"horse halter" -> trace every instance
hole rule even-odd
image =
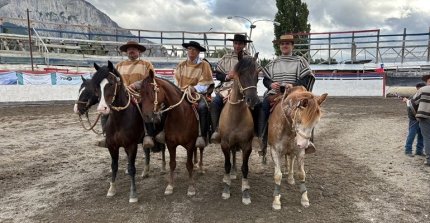
[[[245,100],[245,96],[244,93],[246,90],[253,89],[253,88],[257,89],[257,86],[255,85],[253,85],[243,88],[241,82],[240,84],[240,79],[238,80],[237,81],[239,89],[239,91],[242,95],[242,99],[239,100],[235,102],[232,102],[230,99],[230,95],[232,94],[229,94],[228,98],[228,102],[233,105],[238,104],[244,101]]]
[[[311,134],[307,135],[303,133],[298,129],[297,125],[298,113],[301,108],[300,107],[300,101],[295,105],[293,105],[291,100],[288,101],[288,105],[284,106],[284,100],[285,102],[284,98],[281,103],[282,113],[284,118],[289,122],[289,120],[287,116],[288,113],[291,118],[291,129],[294,129],[295,133],[300,136],[307,140],[311,139],[312,135]]]
[[[121,83],[120,78],[116,76],[116,75],[111,72],[108,73],[113,76],[114,76],[115,80],[116,80],[115,83],[114,95],[113,95],[111,103],[109,105],[111,108],[117,111],[120,111],[126,109],[130,104],[131,99],[131,95],[127,88],[125,88],[127,93],[128,99],[128,101],[126,105],[124,106],[114,106],[112,105],[116,98],[117,91],[118,87]]]

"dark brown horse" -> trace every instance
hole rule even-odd
[[[197,118],[197,111],[189,101],[191,95],[182,92],[179,88],[169,81],[159,78],[154,77],[154,73],[150,71],[150,75],[144,80],[141,88],[142,104],[142,109],[145,121],[153,122],[159,122],[161,118],[161,113],[165,113],[166,117],[164,129],[165,133],[165,140],[170,156],[170,175],[168,185],[165,191],[166,195],[172,194],[174,186],[174,171],[176,167],[176,147],[181,146],[187,150],[187,159],[186,166],[189,176],[189,185],[187,193],[190,196],[195,195],[195,184],[193,178],[193,154],[196,149],[196,140],[198,136],[198,132],[199,124]]]
[[[275,182],[274,199],[272,206],[275,210],[281,209],[280,194],[280,188],[282,177],[281,167],[282,157],[285,157],[288,171],[287,182],[294,185],[293,167],[295,158],[297,158],[298,165],[300,169],[298,175],[300,183],[301,201],[302,206],[309,207],[309,201],[305,184],[305,176],[304,164],[305,150],[309,145],[312,131],[320,119],[321,115],[320,105],[326,100],[327,94],[324,94],[318,97],[307,91],[304,87],[300,86],[295,87],[289,86],[284,94],[281,102],[277,104],[269,118],[268,142],[274,163],[275,169],[274,178]]]
[[[98,92],[97,94],[94,84],[91,81],[91,79],[86,79],[82,77],[82,83],[79,89],[78,99],[75,103],[74,112],[80,116],[80,120],[81,122],[85,121],[81,119],[81,116],[85,115],[87,116],[88,124],[93,127],[97,123],[91,123],[88,119],[88,111],[91,107],[99,102]],[[144,168],[142,173],[142,177],[148,177],[150,170],[150,164],[151,148],[144,148],[145,158],[145,163]],[[161,150],[162,160],[161,173],[165,172],[166,161],[165,160],[165,150],[163,147]],[[82,122],[83,127],[87,130],[92,129],[95,133],[100,134],[100,133],[90,127],[86,128]],[[93,64],[96,69],[101,68],[97,64]],[[147,123],[147,125],[151,125],[153,123]],[[138,117],[139,120],[142,120],[141,115],[140,118]],[[159,126],[155,126],[155,128],[159,128]],[[136,143],[142,143],[141,141]],[[135,105],[130,105],[133,106]]]
[[[256,58],[246,57],[238,61],[234,69],[235,76],[234,83],[226,104],[221,112],[219,128],[221,141],[221,146],[225,159],[225,174],[223,179],[224,185],[224,189],[222,195],[223,199],[228,199],[230,196],[230,189],[231,181],[230,174],[231,168],[230,153],[234,156],[237,150],[242,150],[242,196],[242,202],[247,205],[251,203],[249,191],[250,187],[248,181],[248,162],[252,149],[252,140],[254,136],[254,126],[252,114],[250,110],[259,102],[257,92],[258,72]],[[232,160],[235,161],[235,156]]]
[[[92,81],[93,85],[98,93],[100,100],[97,111],[105,115],[110,114],[106,124],[106,146],[108,147],[112,161],[111,165],[112,173],[111,184],[107,194],[108,198],[116,194],[116,185],[115,181],[117,176],[119,152],[120,147],[124,147],[128,160],[128,173],[131,179],[130,195],[129,202],[137,202],[138,198],[136,190],[135,179],[136,168],[135,167],[135,162],[138,144],[144,136],[144,129],[143,120],[138,110],[138,107],[131,102],[131,96],[123,83],[122,77],[109,61],[107,66],[100,67],[95,66],[97,71],[93,76]]]

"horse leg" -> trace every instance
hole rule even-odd
[[[273,193],[274,199],[272,204],[272,208],[275,210],[280,210],[281,208],[281,202],[280,200],[281,196],[280,192],[281,188],[282,175],[281,166],[281,157],[278,151],[282,151],[282,148],[278,148],[275,146],[271,146],[270,149],[275,168],[274,177],[275,184],[274,195]]]
[[[111,166],[112,174],[111,178],[110,187],[107,194],[107,197],[111,197],[115,195],[116,193],[116,184],[115,182],[118,170],[119,149],[120,148],[111,148],[110,146],[109,150],[111,157]]]
[[[203,147],[201,148],[200,149],[200,154],[199,169],[200,173],[204,174],[205,172],[204,168],[203,167],[203,157],[204,147]]]
[[[298,165],[300,169],[298,173],[298,177],[300,182],[300,191],[302,195],[301,196],[301,202],[302,206],[306,208],[310,206],[309,201],[307,194],[307,189],[305,183],[306,174],[304,168],[304,163],[305,151],[303,150],[301,150],[297,158]]]
[[[149,176],[150,166],[150,148],[144,148],[143,151],[144,149],[145,156],[145,160],[144,169],[142,173],[142,177],[145,178]]]
[[[231,169],[230,154],[230,149],[225,147],[226,146],[222,146],[222,150],[225,158],[225,163],[224,167],[225,169],[225,173],[223,178],[224,188],[222,194],[222,198],[225,199],[229,199],[230,197],[230,192],[231,178],[230,173]]]
[[[170,174],[168,182],[168,185],[165,190],[165,195],[169,195],[173,193],[174,173],[174,171],[176,167],[176,147],[177,145],[168,144],[167,146],[169,151],[170,157],[169,165],[170,167]]]
[[[195,185],[193,177],[193,167],[194,169],[193,160],[192,162],[193,155],[196,151],[197,149],[193,146],[195,145],[189,145],[186,147],[187,151],[187,160],[186,165],[189,175],[189,186],[187,191],[187,195],[189,196],[193,196],[196,194]]]
[[[247,176],[249,168],[248,165],[249,158],[252,151],[252,147],[250,142],[249,145],[245,146],[242,149],[242,157],[243,161],[242,166],[242,203],[246,205],[248,205],[251,203],[251,199],[249,191],[250,187]]]
[[[195,166],[196,167],[197,167],[198,161],[198,156],[197,152],[198,152],[196,148],[193,153],[193,163]]]
[[[130,193],[129,201],[130,203],[134,203],[138,201],[137,192],[136,193],[135,176],[136,172],[135,163],[137,151],[137,144],[135,145],[133,145],[127,148],[126,151],[128,159],[128,172],[130,176],[131,180]]]
[[[294,185],[295,184],[294,175],[294,161],[295,155],[285,155],[286,164],[287,172],[287,181],[290,185]]]
[[[230,179],[237,179],[237,173],[236,156],[236,149],[231,149],[230,151],[232,156],[231,157],[233,165],[230,173]]]
[[[163,175],[166,171],[166,166],[165,151],[166,151],[165,148],[166,147],[164,147],[161,152],[162,160],[162,164],[160,173],[161,172]]]

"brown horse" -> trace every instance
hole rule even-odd
[[[116,179],[118,168],[119,148],[124,147],[128,160],[128,173],[131,178],[131,182],[129,202],[138,202],[135,181],[135,172],[136,174],[135,162],[138,144],[144,136],[144,129],[143,120],[138,110],[138,107],[131,102],[131,96],[123,83],[122,77],[109,61],[107,66],[100,67],[96,66],[97,71],[93,76],[92,83],[96,91],[100,98],[97,111],[105,115],[110,114],[106,124],[106,145],[109,150],[111,157],[112,176],[109,190],[106,196],[110,197],[116,195]]]
[[[302,206],[309,207],[309,201],[305,184],[305,175],[304,164],[305,150],[309,145],[312,131],[320,119],[321,115],[320,105],[326,100],[327,95],[326,93],[318,97],[307,91],[304,87],[300,86],[292,87],[290,85],[284,94],[281,102],[277,104],[269,118],[268,125],[268,142],[274,163],[275,169],[274,178],[275,182],[274,199],[272,206],[275,210],[281,209],[280,194],[280,188],[282,177],[281,167],[282,157],[285,156],[288,172],[287,181],[291,184],[295,184],[293,173],[294,158],[297,158],[298,165],[300,169],[298,175],[300,183],[301,201]]]
[[[189,101],[191,96],[185,92],[183,93],[179,88],[169,81],[159,78],[154,77],[154,73],[151,71],[149,76],[143,82],[141,87],[142,105],[144,121],[157,122],[161,121],[161,114],[165,112],[166,118],[164,127],[165,135],[165,140],[170,156],[170,175],[168,185],[165,191],[165,195],[173,194],[174,184],[174,171],[176,167],[176,147],[181,146],[187,150],[187,159],[186,166],[189,176],[189,185],[187,193],[190,196],[195,195],[195,184],[193,178],[193,154],[196,149],[196,140],[198,136],[199,129],[199,124],[197,118],[197,111]],[[163,109],[165,105],[167,108]]]
[[[233,71],[234,73],[234,83],[226,104],[221,113],[219,124],[219,130],[221,141],[221,146],[225,159],[225,174],[223,178],[224,188],[222,195],[223,200],[230,198],[230,190],[231,180],[230,176],[231,168],[230,154],[233,154],[233,162],[235,162],[235,152],[242,149],[242,202],[247,205],[251,203],[249,191],[250,187],[247,179],[248,173],[248,162],[252,149],[252,140],[254,136],[254,125],[251,110],[259,101],[257,93],[258,72],[256,58],[246,57],[238,61]]]

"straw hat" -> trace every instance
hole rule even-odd
[[[295,40],[294,36],[292,35],[281,35],[279,39],[277,40],[273,40],[272,42],[276,44],[280,44],[282,42],[290,42],[294,44]]]

